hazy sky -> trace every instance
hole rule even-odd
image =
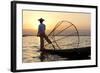
[[[23,10],[23,34],[30,35],[32,35],[33,33],[33,35],[37,33],[38,27],[39,24],[38,19],[41,18],[45,19],[44,23],[46,26],[46,30],[47,30],[51,31],[57,23],[58,22],[64,20],[70,21],[72,23],[76,26],[79,31],[80,35],[89,35],[90,33],[90,29],[91,25],[90,27],[91,23],[91,14],[87,13],[81,13],[67,12],[57,12],[43,11],[35,11]],[[66,25],[62,25],[65,27],[66,27]]]

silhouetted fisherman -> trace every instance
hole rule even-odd
[[[49,44],[53,43],[48,39],[48,37],[45,33],[46,28],[45,24],[43,24],[44,19],[42,18],[41,17],[38,21],[40,22],[38,29],[37,37],[38,35],[40,38],[40,49],[41,51],[45,50],[44,45],[44,38]]]

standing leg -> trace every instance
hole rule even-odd
[[[44,40],[43,36],[40,36],[40,50],[44,50]]]
[[[40,49],[41,53],[40,54],[40,58],[41,62],[43,62],[45,58],[44,53],[43,49],[44,51],[44,40],[43,36],[40,36]]]

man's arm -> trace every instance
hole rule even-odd
[[[40,26],[38,26],[38,29],[37,36],[39,36],[39,32]]]
[[[46,27],[44,23],[44,30],[46,30]]]

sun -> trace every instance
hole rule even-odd
[[[42,13],[35,11],[36,12],[32,11],[23,11],[23,29],[29,29],[34,30],[38,30],[38,27],[40,23],[39,23],[38,19],[42,18],[46,21],[42,22],[46,25],[46,30],[49,30],[54,27],[55,21],[54,17],[53,16],[48,14],[49,13],[40,12]]]

